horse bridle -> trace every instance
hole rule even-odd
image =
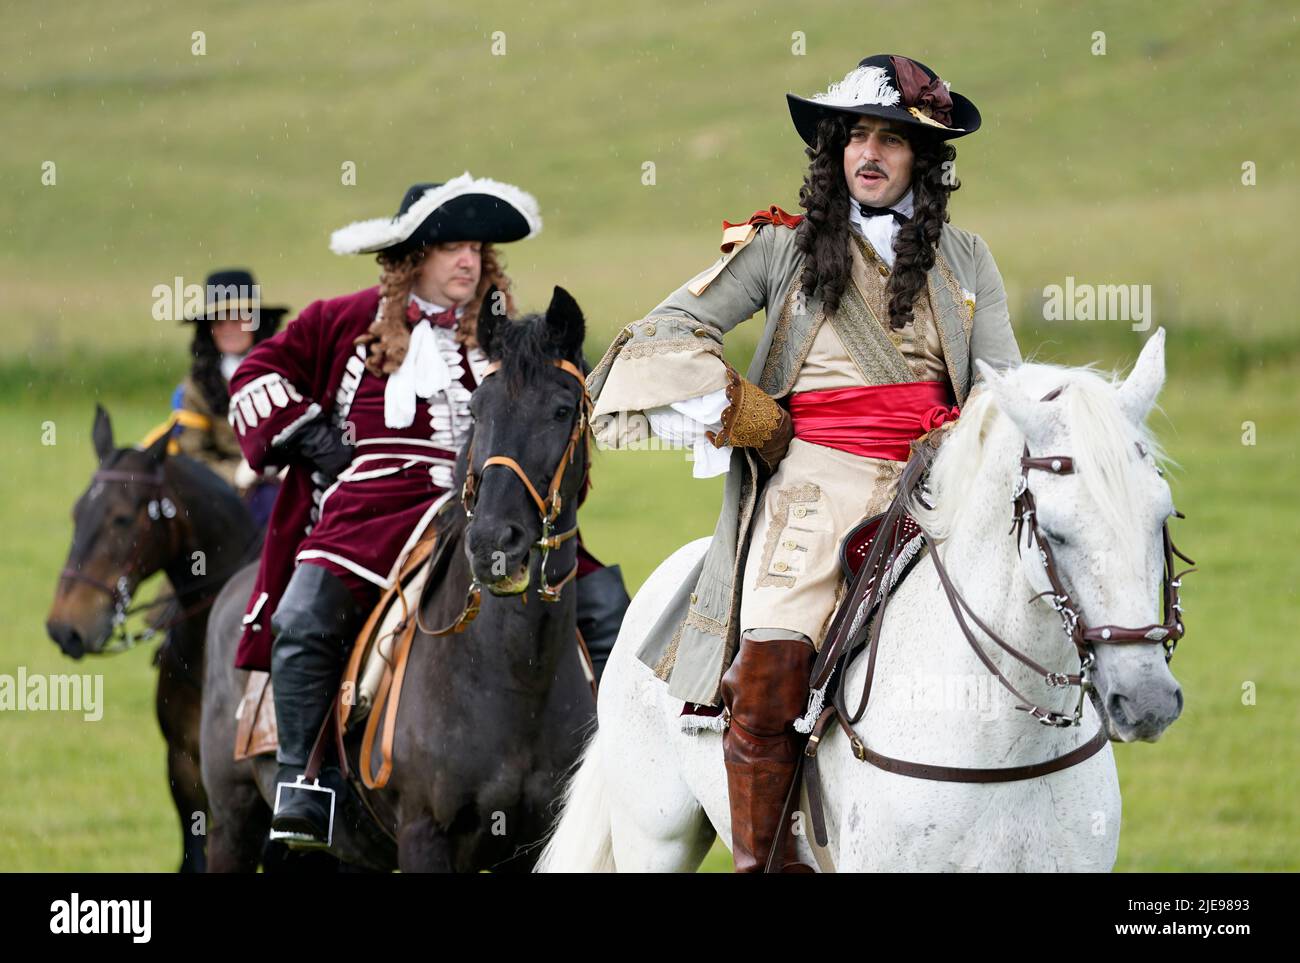
[[[484,460],[483,473],[490,466],[499,465],[510,469],[521,481],[537,508],[541,521],[541,537],[530,547],[541,551],[541,583],[537,593],[544,602],[558,602],[565,585],[577,576],[578,562],[565,576],[553,584],[547,582],[546,564],[549,553],[577,534],[576,518],[573,527],[561,532],[552,530],[565,506],[560,491],[567,467],[575,460],[579,444],[584,438],[594,406],[587,390],[585,377],[575,365],[567,360],[553,359],[550,364],[575,378],[580,385],[581,397],[578,411],[566,447],[552,476],[545,498],[541,495],[516,460],[507,456],[493,455]],[[473,519],[479,478],[474,469],[473,437],[471,438],[467,461],[466,477],[462,490],[462,500],[467,518]],[[496,361],[489,365],[483,374],[484,379],[500,370],[502,362]]]
[[[162,625],[148,627],[139,633],[132,632],[126,625],[127,618],[131,615],[163,606],[178,596],[174,593],[160,596],[150,601],[133,605],[132,579],[138,574],[144,543],[138,542],[113,586],[66,566],[60,573],[61,578],[86,584],[108,596],[115,608],[108,643],[98,654],[114,654],[129,650],[139,643],[147,641],[214,603],[215,594],[197,604],[183,608]],[[99,469],[91,477],[91,482],[140,483],[156,490],[156,495],[146,503],[146,510],[152,522],[166,524],[169,538],[175,539],[178,529],[174,519],[180,514],[161,465],[149,474],[113,469]],[[193,592],[207,584],[228,579],[230,572],[221,571],[187,584],[187,592]],[[262,537],[258,534],[241,555],[239,564],[243,564]]]
[[[1193,568],[1174,574],[1174,555],[1191,565],[1196,563],[1179,550],[1172,541],[1167,520],[1162,524],[1163,560],[1162,590],[1164,614],[1164,622],[1136,628],[1107,625],[1088,627],[1081,613],[1070,599],[1065,589],[1049,542],[1043,539],[1037,522],[1034,496],[1027,486],[1027,474],[1030,469],[1048,470],[1060,476],[1074,471],[1072,460],[1066,457],[1030,457],[1027,444],[1021,459],[1022,474],[1013,498],[1016,507],[1012,530],[1016,533],[1018,551],[1022,529],[1028,520],[1031,544],[1037,541],[1041,560],[1051,588],[1032,597],[1030,601],[1046,596],[1062,618],[1064,631],[1083,657],[1088,643],[1109,644],[1159,642],[1164,645],[1167,661],[1171,661],[1178,642],[1185,634],[1179,592],[1183,576],[1197,570]],[[1140,443],[1135,442],[1140,456],[1147,454]],[[1175,509],[1173,516],[1181,519],[1187,516]]]
[[[1177,549],[1170,536],[1167,518],[1162,525],[1164,568],[1162,579],[1164,622],[1136,628],[1107,625],[1089,627],[1065,589],[1054,556],[1038,525],[1034,497],[1028,486],[1028,472],[1039,469],[1059,475],[1074,473],[1074,461],[1068,456],[1031,456],[1026,441],[1020,461],[1021,474],[1012,497],[1014,507],[1012,531],[1016,532],[1018,553],[1021,533],[1027,525],[1031,543],[1036,541],[1051,588],[1030,598],[1030,604],[1044,596],[1061,616],[1065,632],[1081,658],[1078,674],[1051,671],[1010,645],[977,616],[957,590],[939,556],[934,539],[923,526],[919,526],[958,626],[982,663],[1020,701],[1015,707],[1052,727],[1078,727],[1095,657],[1088,645],[1162,642],[1168,662],[1184,630],[1179,592],[1182,578],[1195,568],[1174,574],[1174,555],[1195,566],[1195,561]],[[1096,753],[1108,740],[1104,723],[1092,740],[1053,760],[1023,766],[996,768],[973,768],[926,765],[888,757],[870,750],[851,728],[864,715],[873,680],[886,595],[866,646],[870,655],[860,703],[855,713],[849,714],[842,693],[852,652],[846,654],[832,701],[817,719],[805,753],[810,764],[810,785],[816,781],[815,759],[818,743],[831,719],[835,718],[849,740],[855,757],[893,773],[934,780],[965,782],[998,782],[1037,777],[1075,765]],[[996,645],[1042,676],[1049,687],[1079,686],[1079,699],[1072,716],[1042,708],[1017,689],[983,650],[963,615],[963,610]],[[1058,396],[1063,388],[1054,389],[1041,399],[1044,403]],[[1140,456],[1147,454],[1140,443],[1136,443]],[[825,840],[823,825],[817,839]],[[1175,510],[1174,517],[1187,517]],[[821,813],[814,813],[815,825]]]
[[[140,563],[144,545],[143,541],[137,541],[115,584],[110,585],[70,567],[65,567],[60,574],[60,578],[83,583],[107,595],[114,606],[114,613],[109,638],[116,641],[100,650],[104,654],[125,651],[154,636],[154,630],[149,629],[137,636],[125,626],[128,616],[144,609],[156,607],[157,601],[132,607],[133,595],[132,580]],[[178,513],[167,484],[163,470],[161,466],[148,474],[112,469],[98,469],[91,477],[91,483],[108,482],[141,484],[156,490],[156,495],[147,502],[147,510],[151,520],[167,526],[169,536],[173,538],[176,528],[172,521]]]

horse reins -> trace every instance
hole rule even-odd
[[[1029,604],[1046,595],[1062,619],[1063,629],[1080,657],[1079,674],[1052,672],[1009,644],[980,619],[955,587],[929,532],[917,523],[958,626],[979,660],[1020,701],[1015,707],[1051,727],[1071,727],[1081,724],[1083,700],[1090,689],[1089,671],[1096,661],[1089,644],[1163,643],[1168,662],[1184,632],[1179,592],[1182,578],[1195,568],[1174,574],[1174,555],[1194,566],[1196,562],[1177,549],[1171,538],[1167,519],[1162,525],[1164,564],[1162,587],[1164,622],[1136,628],[1108,625],[1089,627],[1065,589],[1053,553],[1038,524],[1034,497],[1028,486],[1028,472],[1041,469],[1060,476],[1075,472],[1073,459],[1066,456],[1031,456],[1026,442],[1020,461],[1021,471],[1013,496],[1013,525],[1019,553],[1021,532],[1027,527],[1029,544],[1036,542],[1051,589],[1032,596]],[[889,594],[883,594],[866,647],[869,654],[861,699],[855,713],[848,712],[844,692],[849,666],[861,649],[849,647],[836,657],[838,674],[831,702],[818,716],[804,753],[811,813],[816,840],[824,846],[827,840],[816,758],[819,744],[832,719],[837,722],[848,739],[855,757],[888,772],[915,778],[966,783],[995,783],[1035,778],[1068,768],[1090,758],[1108,742],[1105,723],[1089,741],[1052,760],[1014,767],[976,768],[929,765],[886,756],[869,749],[852,728],[864,715],[873,682],[880,635]],[[996,645],[1043,677],[1049,688],[1079,686],[1079,701],[1071,716],[1042,708],[1016,688],[984,651],[963,614],[963,610]],[[1044,403],[1057,397],[1063,388],[1054,389],[1041,399]],[[883,591],[883,577],[877,577],[873,592]],[[894,512],[908,493],[900,490]],[[865,563],[859,575],[865,579],[869,568]],[[1136,444],[1140,456],[1147,454],[1140,443]],[[869,593],[863,604],[874,602]],[[1174,517],[1187,517],[1175,510]]]
[[[541,551],[541,584],[537,593],[543,601],[558,602],[565,585],[576,577],[578,569],[576,560],[572,569],[556,583],[547,584],[546,563],[549,553],[577,534],[577,524],[561,533],[552,530],[564,507],[560,490],[567,468],[574,460],[590,421],[593,404],[587,390],[585,377],[574,364],[566,360],[552,359],[551,364],[575,378],[580,385],[581,395],[579,410],[568,440],[544,497],[539,492],[517,461],[507,456],[493,455],[484,460],[483,471],[496,464],[510,469],[522,483],[536,506],[541,520],[541,536],[532,547]],[[462,491],[462,501],[468,518],[472,519],[480,475],[474,472],[473,451],[474,440],[471,436],[466,477]],[[500,370],[502,362],[496,361],[489,365],[483,374],[484,379]]]

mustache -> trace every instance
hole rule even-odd
[[[860,174],[867,172],[878,173],[882,176],[888,177],[887,173],[875,162],[868,161],[861,164],[855,173]]]

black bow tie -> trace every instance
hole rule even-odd
[[[891,208],[874,208],[860,203],[859,207],[861,214],[865,217],[871,217],[889,215],[893,217],[898,223],[903,224],[909,223],[910,219],[907,215]]]

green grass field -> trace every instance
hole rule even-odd
[[[540,307],[560,282],[585,306],[593,361],[617,330],[714,258],[719,224],[774,202],[793,211],[804,159],[782,95],[821,89],[869,51],[897,51],[922,58],[982,107],[985,128],[958,144],[963,188],[952,203],[953,222],[986,237],[1005,276],[1021,349],[1047,360],[1127,368],[1143,340],[1122,322],[1064,325],[1042,321],[1042,288],[1065,281],[1151,284],[1157,323],[1167,326],[1169,378],[1154,425],[1181,468],[1170,473],[1176,503],[1189,517],[1173,535],[1201,567],[1183,589],[1190,632],[1173,665],[1187,696],[1184,715],[1159,744],[1116,747],[1124,797],[1121,870],[1300,870],[1298,687],[1290,670],[1295,619],[1300,345],[1293,225],[1298,203],[1297,17],[1287,3],[1040,4],[802,5],[732,1],[614,8],[566,0],[524,9],[496,0],[455,11],[402,2],[369,7],[319,0],[272,13],[265,5],[10,4],[0,42],[0,172],[5,210],[0,241],[0,446],[10,467],[1,474],[0,673],[102,671],[107,707],[100,723],[58,713],[0,713],[0,870],[172,870],[179,852],[152,703],[154,677],[147,650],[72,665],[45,636],[43,622],[70,539],[69,509],[93,467],[88,433],[96,398],[113,411],[119,439],[136,439],[165,416],[170,389],[184,369],[185,331],[150,317],[153,286],[242,262],[257,270],[267,299],[302,305],[373,282],[374,262],[328,254],[330,229],[393,210],[407,183],[470,171],[518,183],[538,195],[547,224],[541,238],[506,250],[523,304]],[[679,544],[712,531],[721,485],[694,481],[680,453],[600,453],[582,530],[597,555],[622,565],[632,590]],[[733,334],[728,354],[743,364],[759,328],[756,319]],[[1106,32],[1106,56],[1091,55],[1094,31]],[[806,34],[807,55],[791,54],[793,32]],[[506,55],[491,55],[496,30],[505,31]],[[193,32],[204,31],[206,55],[192,55]],[[355,162],[357,185],[343,186],[339,173]],[[656,184],[642,185],[643,163],[656,164]],[[1243,422],[1255,423],[1256,444],[1242,444]],[[1255,164],[1257,184],[1242,184],[1244,163]],[[42,185],[44,163],[54,162],[56,184]],[[715,851],[706,868],[726,869],[726,855]]]

